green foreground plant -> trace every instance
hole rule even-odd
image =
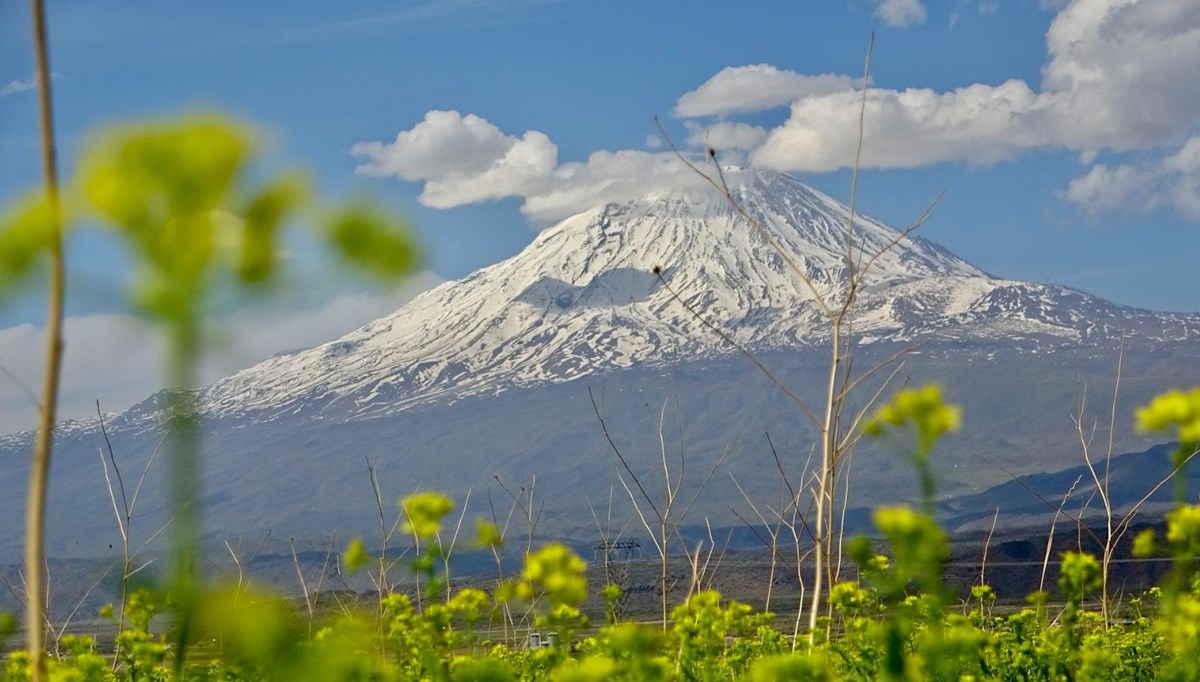
[[[1177,565],[1162,585],[1131,601],[1121,619],[1107,626],[1095,598],[1102,584],[1100,562],[1088,553],[1068,552],[1062,556],[1057,604],[1043,591],[1029,596],[1029,607],[1005,616],[992,613],[996,595],[986,584],[972,587],[968,610],[954,614],[942,573],[949,554],[947,537],[927,510],[933,499],[929,457],[939,436],[958,427],[958,408],[944,403],[936,386],[902,391],[867,425],[867,433],[913,444],[904,451],[923,484],[922,510],[893,506],[875,511],[881,545],[859,537],[848,544],[860,579],[835,584],[829,592],[830,622],[818,623],[814,645],[795,651],[791,636],[771,626],[773,614],[700,590],[671,611],[669,628],[618,621],[609,610],[609,623],[594,629],[583,609],[589,595],[586,564],[569,548],[552,544],[527,552],[522,570],[488,590],[454,584],[443,559],[442,524],[455,507],[450,499],[428,490],[401,500],[403,528],[421,548],[406,564],[410,579],[372,604],[319,616],[311,629],[299,606],[252,587],[207,588],[198,600],[193,624],[195,641],[220,643],[216,655],[178,667],[170,649],[179,616],[166,592],[142,589],[129,595],[116,665],[87,637],[64,637],[64,655],[49,660],[50,679],[113,680],[753,680],[1193,680],[1200,677],[1200,584],[1195,570],[1200,548],[1200,505],[1180,505],[1166,516],[1165,544],[1159,548],[1152,536],[1140,535],[1136,551],[1168,553]],[[1177,429],[1185,436],[1200,428],[1200,409],[1179,410],[1173,393],[1138,412],[1143,428]],[[491,626],[504,623],[504,612],[516,609],[534,613],[533,627],[547,644],[534,647],[493,640]],[[33,661],[26,650],[10,654],[0,680],[29,680]],[[352,540],[342,559],[345,567],[355,571],[375,562],[361,542]],[[477,541],[480,547],[502,543],[489,523],[480,523]],[[157,630],[153,625],[162,613],[173,618]],[[13,630],[12,621],[0,621],[0,635]],[[430,598],[415,602],[419,588]]]
[[[61,293],[61,240],[68,224],[81,218],[95,218],[109,225],[131,253],[139,271],[133,287],[133,303],[148,319],[161,325],[168,342],[167,380],[171,389],[165,429],[168,438],[164,448],[173,505],[171,532],[174,554],[171,595],[177,625],[173,661],[178,673],[186,660],[199,599],[196,550],[201,524],[198,505],[202,477],[198,460],[200,407],[195,401],[196,368],[202,353],[205,321],[210,319],[214,292],[227,280],[240,287],[265,287],[276,277],[283,230],[305,211],[336,250],[361,271],[380,277],[393,277],[411,270],[417,259],[406,225],[363,204],[352,204],[331,212],[311,206],[302,180],[287,173],[250,185],[251,136],[243,128],[214,115],[174,121],[118,127],[96,137],[87,148],[76,179],[60,194],[66,210],[58,210],[59,191],[36,193],[0,221],[2,280],[7,285],[32,272],[34,264],[47,253],[52,265],[51,291]],[[43,423],[37,445],[30,489],[30,511],[27,625],[36,676],[39,680],[44,642],[39,635],[45,591],[41,583],[41,530],[51,429]],[[52,416],[58,374],[48,371],[43,419]],[[48,329],[55,358],[62,348],[55,343],[57,327]]]

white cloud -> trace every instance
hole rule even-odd
[[[986,2],[981,2],[978,6],[978,10],[981,15],[988,16],[996,14],[1000,6],[998,1],[988,1]]]
[[[1194,77],[1195,65],[1200,63],[1200,4],[1160,0],[1075,0],[1054,19],[1047,34],[1048,58],[1038,92],[1022,81],[1012,80],[997,86],[977,84],[944,93],[926,89],[891,90],[873,89],[868,100],[865,165],[898,168],[945,161],[992,163],[1038,148],[1064,148],[1083,153],[1102,149],[1131,150],[1169,143],[1200,122],[1200,80]],[[847,165],[853,157],[848,139],[856,136],[859,99],[847,92],[798,97],[787,122],[774,130],[751,159],[780,169],[800,171],[829,170]]]
[[[1040,85],[1014,79],[998,84],[975,83],[951,90],[871,88],[868,93],[862,166],[866,168],[899,168],[953,162],[987,166],[1039,150],[1069,150],[1087,165],[1102,152],[1140,152],[1177,144],[1200,127],[1200,79],[1193,74],[1200,61],[1200,3],[1171,0],[1072,0],[1054,17],[1046,34],[1047,53]],[[502,197],[523,198],[523,211],[535,221],[550,221],[590,207],[589,202],[613,200],[695,181],[664,151],[601,151],[582,162],[558,163],[556,146],[540,131],[527,131],[520,137],[503,132],[479,116],[431,111],[422,122],[398,135],[393,143],[368,142],[354,146],[363,173],[425,182],[421,200],[428,205],[446,207]],[[783,171],[826,172],[850,166],[856,155],[861,97],[850,76],[808,75],[760,64],[726,68],[678,99],[673,113],[684,120],[691,148],[711,145],[729,158]],[[925,18],[921,3],[886,1],[876,6],[882,16],[911,23]],[[738,115],[760,112],[788,104],[791,113],[782,124],[767,129],[734,119]],[[1106,166],[1076,186],[1075,196],[1106,179],[1117,170]],[[1127,185],[1164,160],[1122,170]],[[1189,195],[1177,186],[1171,206],[1186,212]],[[965,2],[986,13],[995,2]],[[712,116],[718,119],[705,127],[694,120]]]
[[[520,138],[507,134],[483,118],[451,111],[430,111],[422,122],[398,135],[393,143],[366,142],[355,145],[351,152],[364,162],[357,169],[361,174],[425,182],[419,200],[429,207],[446,208],[506,197],[524,198],[522,210],[534,222],[547,223],[573,215],[598,203],[621,199],[659,189],[698,184],[698,177],[680,163],[673,152],[629,150],[595,152],[584,162],[556,164],[556,146],[540,131],[528,131]]]
[[[700,186],[703,182],[695,173],[680,163],[673,152],[646,152],[634,150],[600,151],[593,153],[586,162],[564,164],[555,171],[553,179],[538,191],[524,196],[523,213],[538,222],[545,223],[564,218],[605,202],[619,201],[657,191],[686,187]]]
[[[429,111],[422,122],[409,130],[401,132],[392,143],[368,142],[354,145],[350,153],[363,161],[356,170],[361,174],[377,176],[395,176],[406,180],[425,181],[420,200],[428,206],[443,208],[521,194],[548,177],[557,165],[557,147],[542,132],[528,131],[520,138],[506,134],[481,117],[471,114],[464,116],[456,111]]]
[[[1040,91],[1017,79],[996,86],[977,84],[951,91],[874,89],[869,93],[864,158],[866,167],[908,167],[947,161],[987,164],[1009,159],[1034,149],[1061,148],[1087,155],[1103,149],[1119,151],[1141,149],[1171,143],[1200,122],[1200,80],[1192,75],[1200,59],[1200,4],[1158,0],[1075,0],[1054,19],[1047,34],[1048,58]],[[850,164],[857,133],[859,98],[846,92],[800,98],[792,104],[791,116],[751,155],[751,161],[785,171],[827,171]]]
[[[1046,38],[1050,59],[1044,67],[1042,88],[1050,115],[1046,122],[1064,146],[1083,151],[1104,148],[1123,150],[1171,142],[1200,119],[1200,79],[1195,78],[1196,65],[1200,63],[1200,3],[1171,0],[1075,0],[1053,19]]]
[[[1110,211],[1133,210],[1147,212],[1162,208],[1173,210],[1195,221],[1200,221],[1200,134],[1192,137],[1174,153],[1161,159],[1135,164],[1096,164],[1084,175],[1072,181],[1064,193],[1065,198],[1090,213],[1097,214]]]
[[[5,97],[16,94],[26,92],[33,91],[38,88],[38,78],[36,74],[25,80],[13,80],[6,84],[0,87],[0,97]],[[50,72],[50,78],[53,82],[59,78],[57,72]]]
[[[1038,98],[1023,82],[1014,80],[997,87],[975,85],[942,94],[929,89],[888,90],[872,89],[868,94],[864,127],[863,167],[909,167],[954,160],[984,165],[1007,159],[1046,142],[1045,136],[1020,115],[1036,106]],[[782,125],[771,131],[765,142],[751,153],[751,164],[784,170],[830,171],[847,166],[853,160],[857,144],[861,92],[802,99],[793,104],[790,118]]]
[[[229,375],[277,353],[320,345],[394,311],[416,295],[441,283],[442,279],[427,270],[411,275],[393,290],[364,293],[343,294],[312,307],[267,313],[252,308],[237,311],[212,326],[216,331],[207,354],[206,363],[202,370],[202,380],[207,383]]]
[[[97,398],[106,412],[127,408],[163,387],[164,347],[157,329],[138,317],[122,314],[94,314],[67,318],[64,333],[66,341],[59,413],[62,419],[85,418],[94,415]],[[418,293],[440,282],[437,277],[421,272],[396,291],[374,294],[343,295],[311,309],[270,313],[248,312],[235,313],[215,326],[217,332],[200,372],[203,382],[219,379],[279,352],[318,345],[391,312]],[[0,379],[0,433],[8,433],[35,427],[37,418],[36,398],[26,392],[40,387],[44,328],[25,324],[0,330],[0,367],[7,371]]]
[[[10,96],[11,95],[28,91],[35,90],[38,86],[36,77],[26,80],[13,80],[0,88],[0,97]]]
[[[674,109],[675,116],[692,117],[763,111],[784,105],[803,97],[853,89],[856,81],[848,76],[829,74],[811,76],[777,68],[767,64],[724,68],[695,90],[686,93],[679,98]]]
[[[689,134],[688,139],[688,144],[702,149],[708,147],[718,151],[747,151],[758,147],[767,138],[767,132],[764,128],[744,123],[721,121],[708,126],[694,126]]]
[[[902,28],[923,23],[926,19],[926,10],[920,0],[877,0],[875,15],[891,27]]]

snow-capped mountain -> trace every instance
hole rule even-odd
[[[594,208],[544,231],[519,255],[427,292],[393,314],[317,348],[271,358],[204,390],[205,402],[218,415],[260,410],[284,415],[302,406],[336,419],[384,414],[425,402],[483,394],[518,385],[567,381],[601,371],[730,354],[737,351],[705,325],[714,324],[740,344],[761,349],[820,344],[828,335],[828,321],[816,299],[837,305],[845,294],[848,208],[784,173],[735,169],[727,177],[736,199],[781,248],[777,249],[716,190],[682,190]],[[857,218],[852,232],[852,251],[860,267],[874,253],[883,253],[866,271],[853,326],[865,340],[909,340],[929,335],[953,338],[1006,339],[1041,335],[1077,343],[1122,328],[1141,315],[1068,288],[996,279],[926,240],[902,238],[896,230],[869,219]],[[1188,338],[1198,327],[1163,320],[1160,333]],[[802,277],[779,254],[789,254]]]
[[[774,496],[780,488],[776,466],[764,453],[763,433],[775,433],[806,451],[813,434],[800,413],[710,325],[760,357],[784,383],[817,402],[828,367],[828,319],[820,302],[841,303],[849,264],[863,274],[852,319],[863,367],[910,346],[901,381],[940,381],[967,415],[967,426],[940,458],[942,492],[963,494],[1004,480],[977,455],[1017,473],[1057,470],[1073,464],[1078,441],[1068,417],[1083,385],[1112,379],[1119,347],[1124,349],[1122,391],[1124,413],[1166,387],[1200,382],[1200,315],[1155,313],[1122,307],[1067,287],[997,279],[934,244],[865,218],[856,219],[847,258],[847,208],[783,173],[733,169],[726,176],[739,205],[754,216],[778,249],[717,192],[690,188],[596,207],[543,231],[515,257],[431,290],[391,314],[323,346],[273,357],[200,390],[204,429],[204,509],[212,542],[271,529],[276,537],[354,534],[379,523],[362,458],[371,458],[390,495],[425,486],[463,498],[468,490],[537,477],[540,498],[555,512],[540,528],[555,537],[579,540],[595,532],[585,499],[604,500],[614,479],[611,446],[597,425],[596,408],[604,413],[614,440],[648,476],[661,475],[662,409],[672,404],[690,473],[703,471],[737,447],[727,462],[747,492]],[[111,507],[96,452],[106,444],[94,419],[60,427],[51,484],[52,554],[102,554],[111,534]],[[131,471],[139,471],[162,439],[163,398],[161,393],[108,420],[108,438]],[[0,438],[0,519],[0,554],[17,551],[30,433]],[[872,457],[854,479],[876,492],[871,503],[901,500],[911,475],[898,458]],[[742,499],[731,486],[713,483],[695,510],[720,515]],[[139,506],[161,522],[171,509],[155,471]],[[1127,427],[1113,440],[1119,449],[1139,446]],[[793,482],[805,476],[792,461]]]

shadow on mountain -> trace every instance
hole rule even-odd
[[[647,300],[659,286],[658,277],[651,271],[625,267],[609,270],[598,274],[585,285],[577,286],[552,277],[543,277],[517,295],[516,300],[540,309],[561,310],[601,307],[627,306]]]

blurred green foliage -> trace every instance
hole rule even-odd
[[[4,293],[25,278],[51,246],[55,232],[62,229],[62,218],[56,205],[45,192],[35,192],[21,199],[12,207],[0,214],[0,293]]]

